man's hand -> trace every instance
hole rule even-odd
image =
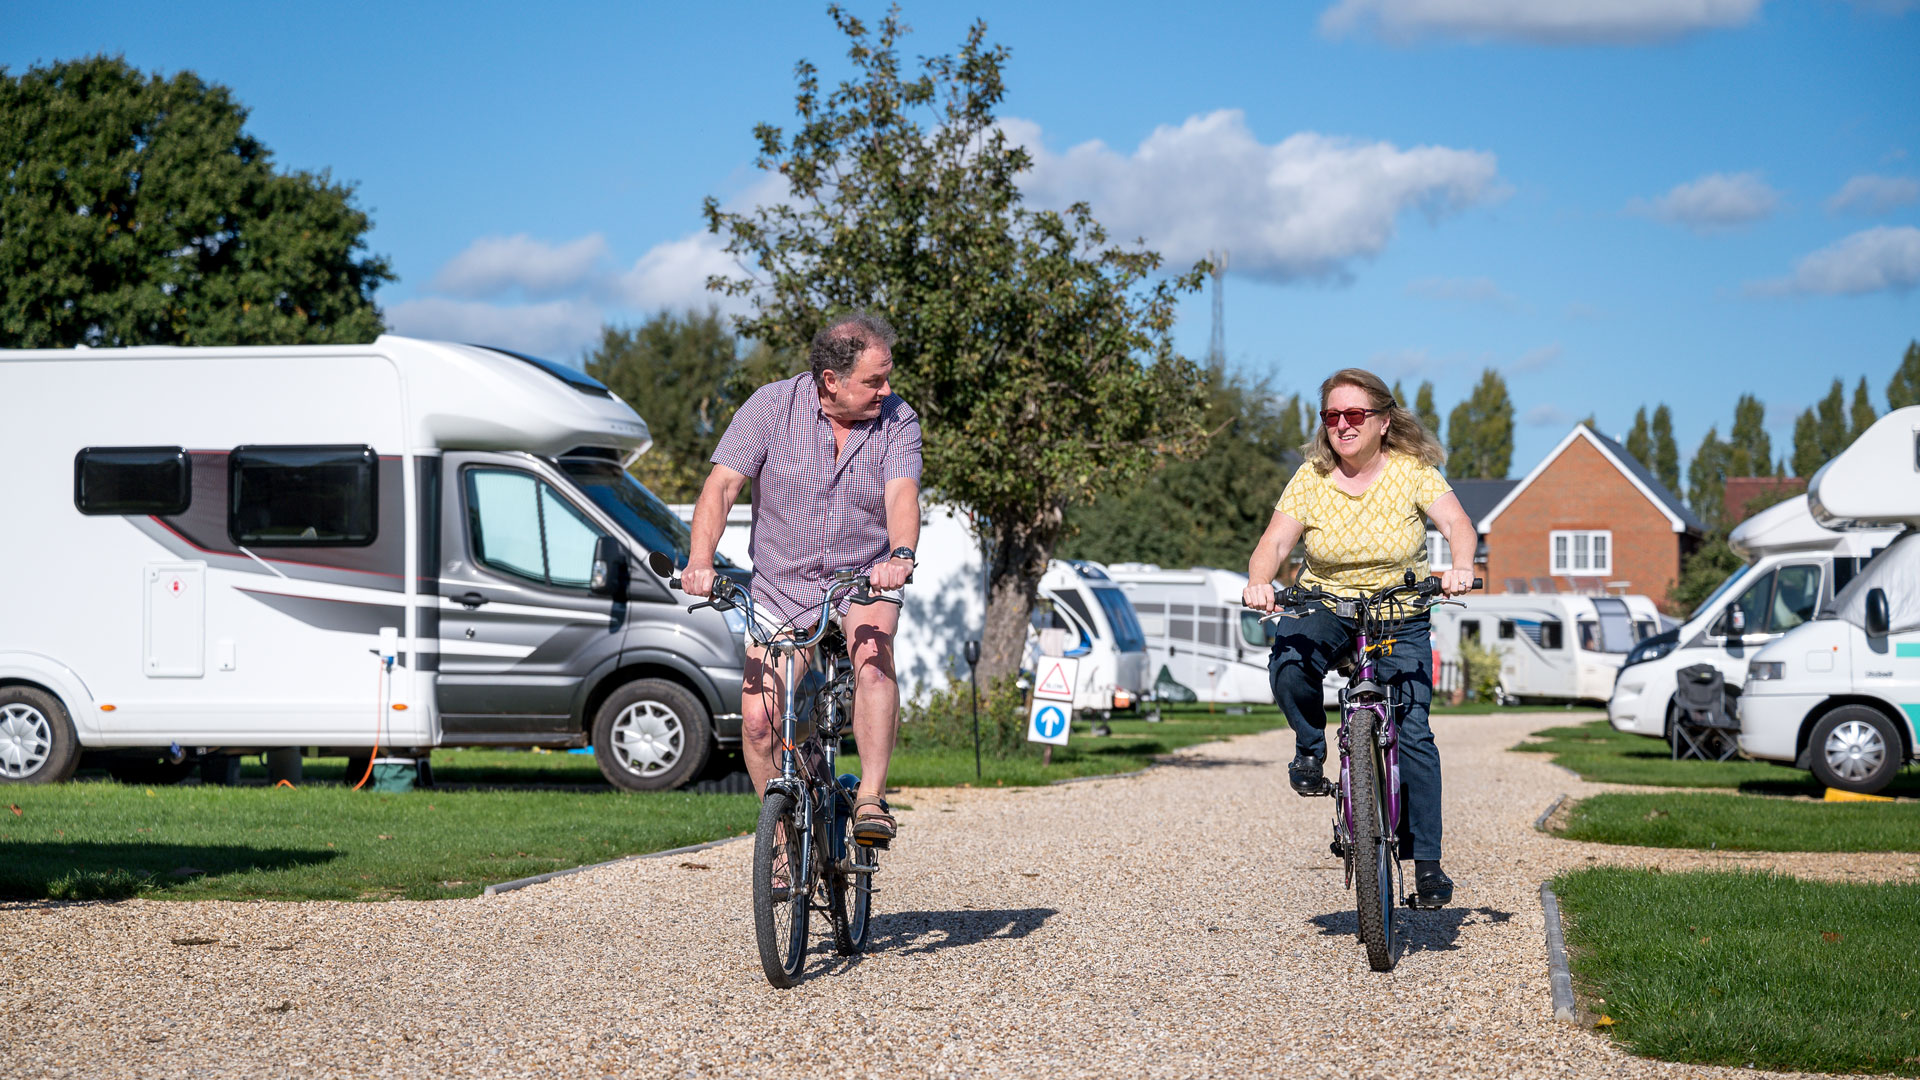
[[[1243,602],[1247,607],[1266,613],[1270,613],[1276,610],[1275,591],[1271,583],[1262,583],[1250,582],[1243,590]]]
[[[1442,590],[1447,596],[1457,596],[1471,591],[1473,584],[1473,572],[1469,570],[1454,569],[1446,571],[1441,574]]]
[[[703,597],[710,596],[715,576],[715,570],[711,564],[701,565],[690,563],[681,573],[681,590],[689,595]]]
[[[902,588],[913,570],[914,562],[901,558],[891,558],[874,566],[869,574],[870,584],[875,591],[890,591]]]

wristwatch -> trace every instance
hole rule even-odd
[[[910,562],[917,563],[915,553],[913,548],[903,545],[893,550],[890,554],[890,558],[903,558]]]

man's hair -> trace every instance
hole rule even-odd
[[[809,349],[810,368],[816,382],[821,382],[829,369],[841,380],[846,380],[861,354],[876,346],[891,350],[897,340],[897,333],[883,317],[863,311],[858,311],[836,318],[814,336]]]

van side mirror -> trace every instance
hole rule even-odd
[[[1890,612],[1888,598],[1883,589],[1873,588],[1868,591],[1865,600],[1865,630],[1868,635],[1874,637],[1882,637],[1888,634],[1890,629]]]
[[[1737,605],[1730,608],[1728,612],[1728,636],[1735,638],[1744,638],[1747,629],[1745,611]]]
[[[601,536],[596,540],[590,579],[590,591],[596,595],[609,596],[624,595],[628,581],[629,570],[626,549],[619,540],[611,536]]]

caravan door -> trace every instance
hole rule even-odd
[[[594,547],[604,532],[567,494],[571,487],[545,475],[542,465],[526,454],[450,453],[443,460],[443,504],[438,608],[440,659],[437,693],[442,730],[448,741],[493,742],[561,741],[584,732],[571,713],[582,678],[622,648],[625,606],[589,590]]]

